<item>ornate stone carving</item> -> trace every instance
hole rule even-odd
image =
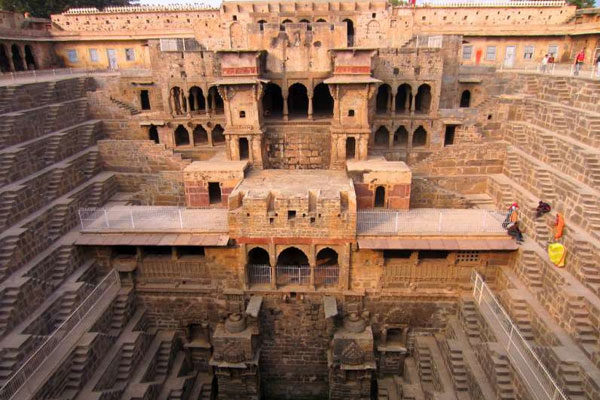
[[[239,344],[234,342],[230,343],[224,348],[222,357],[224,361],[231,363],[239,363],[245,361],[245,356],[243,350]]]
[[[350,341],[346,347],[342,351],[340,355],[340,359],[342,363],[350,365],[358,365],[364,363],[365,357],[364,351],[361,349],[355,341]]]

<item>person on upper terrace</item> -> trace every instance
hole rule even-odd
[[[575,66],[574,72],[574,76],[578,76],[581,69],[583,65],[585,58],[585,49],[582,48],[580,52],[576,55],[575,59],[575,63],[574,68]]]
[[[549,63],[550,55],[548,54],[546,54],[543,58],[541,62],[541,66],[540,69],[542,73],[546,73],[548,64]]]

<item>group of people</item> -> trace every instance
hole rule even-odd
[[[517,203],[513,203],[509,208],[507,215],[502,225],[507,231],[507,234],[515,239],[518,244],[523,244],[524,238],[519,226],[518,213],[519,207]],[[550,204],[549,204],[540,200],[536,209],[536,218],[540,218],[541,216],[550,212],[551,208]]]
[[[555,62],[554,54],[548,52],[543,58],[541,64],[540,69],[542,73],[546,73],[552,69]],[[582,68],[585,61],[585,49],[581,49],[581,51],[577,53],[574,60],[574,64],[573,75],[578,76]],[[596,70],[596,77],[600,78],[600,52],[594,62]]]

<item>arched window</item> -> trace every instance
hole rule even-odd
[[[387,84],[381,84],[378,89],[376,99],[376,113],[381,114],[387,113],[390,107],[391,95],[391,87]]]
[[[374,207],[384,207],[385,203],[385,187],[381,186],[377,186],[376,190],[375,191],[374,203]]]
[[[334,286],[338,284],[339,277],[338,254],[337,252],[330,248],[324,248],[317,253],[316,260],[316,265],[314,275],[314,282],[316,286]]]
[[[239,156],[240,160],[247,160],[249,157],[249,146],[248,139],[246,138],[239,138]]]
[[[257,247],[250,250],[247,257],[248,279],[250,284],[267,284],[271,282],[271,273],[270,258],[268,253],[264,248]]]
[[[403,84],[398,87],[398,89],[395,100],[395,111],[399,113],[410,112],[410,105],[412,101],[412,89],[410,85],[406,84]]]
[[[220,144],[225,142],[224,129],[220,126],[222,125],[216,125],[214,129],[212,130],[211,135],[212,140],[213,144]]]
[[[424,84],[419,86],[417,94],[415,100],[415,112],[427,113],[430,111],[431,101],[431,88],[428,84]]]
[[[302,19],[298,22],[301,23],[306,23],[307,25],[307,31],[311,31],[312,29],[311,25],[309,20],[305,19]]]
[[[302,285],[310,284],[310,269],[307,256],[302,251],[295,247],[290,247],[281,252],[277,260],[276,272],[278,285],[287,285],[291,284]]]
[[[326,19],[320,18],[315,21],[318,23],[325,23],[328,21],[324,20]]]
[[[264,248],[256,247],[249,251],[248,256],[248,264],[265,265],[270,265],[270,258],[268,253]]]
[[[10,72],[11,70],[10,62],[5,45],[1,43],[0,44],[0,72]]]
[[[178,115],[183,115],[186,111],[186,100],[180,87],[174,86],[170,92],[170,103],[173,114]]]
[[[378,22],[374,20],[371,20],[367,25],[367,34],[373,36],[375,36],[379,34],[380,32],[380,26]]]
[[[380,126],[375,133],[374,141],[374,145],[377,146],[388,146],[389,142],[389,130],[384,126]]]
[[[178,125],[178,126],[175,131],[175,144],[176,146],[180,146],[189,145],[190,143],[189,133],[186,128],[182,125]]]
[[[19,47],[15,44],[11,45],[11,50],[13,62],[14,67],[16,71],[21,71],[25,70],[23,60]]]
[[[464,90],[461,95],[460,102],[460,107],[465,108],[466,108],[470,107],[471,95],[470,91],[468,90]]]
[[[288,91],[288,107],[290,115],[307,116],[308,112],[308,100],[307,89],[302,83],[296,83],[291,85]]]
[[[206,106],[203,92],[201,88],[197,86],[192,86],[189,90],[188,102],[190,111],[204,111]]]
[[[281,87],[276,84],[272,83],[268,83],[265,88],[264,94],[262,99],[263,113],[264,117],[279,117],[283,115],[283,105],[284,101],[283,99]]]
[[[37,69],[37,65],[35,59],[32,49],[30,45],[26,45],[24,46],[25,54],[25,61],[28,69],[31,70]]]
[[[426,145],[427,141],[427,131],[422,127],[424,126],[420,126],[414,131],[412,145],[414,147],[421,147]]]
[[[157,127],[154,125],[150,125],[148,133],[149,135],[149,139],[153,141],[157,144],[159,144],[159,137]]]
[[[201,145],[207,143],[208,143],[208,136],[207,132],[202,125],[198,125],[194,128],[193,133],[194,141],[194,145]]]
[[[209,106],[213,114],[224,114],[224,105],[223,100],[218,91],[216,85],[209,88],[208,100]]]
[[[347,26],[347,46],[349,47],[353,47],[354,45],[354,28],[353,21],[350,19],[345,19],[341,22],[345,22]]]
[[[393,146],[396,147],[396,146],[401,147],[406,147],[408,143],[408,138],[409,134],[407,130],[404,126],[400,126],[395,132],[394,134],[393,141]]]
[[[313,113],[317,115],[326,116],[333,116],[333,111],[334,101],[332,97],[326,84],[320,82],[314,89],[312,103],[313,101]]]
[[[346,139],[346,160],[352,160],[355,158],[356,148],[356,141],[354,137],[350,137]]]

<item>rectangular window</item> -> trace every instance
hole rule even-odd
[[[484,58],[488,61],[494,61],[496,58],[496,47],[494,46],[488,46],[486,49],[486,58]]]
[[[472,56],[473,45],[467,45],[465,46],[463,46],[463,54],[462,56],[463,60],[470,60]]]
[[[556,58],[558,54],[558,45],[549,45],[548,50],[548,54],[549,54]]]
[[[126,61],[134,61],[135,59],[135,53],[133,48],[126,48],[125,51],[125,55]]]
[[[90,61],[93,62],[98,62],[99,60],[98,52],[97,49],[89,49]]]
[[[68,60],[71,62],[77,62],[78,60],[77,51],[75,50],[67,50],[67,52]]]
[[[524,54],[524,59],[533,59],[534,51],[534,46],[530,45],[526,46],[525,45]]]

